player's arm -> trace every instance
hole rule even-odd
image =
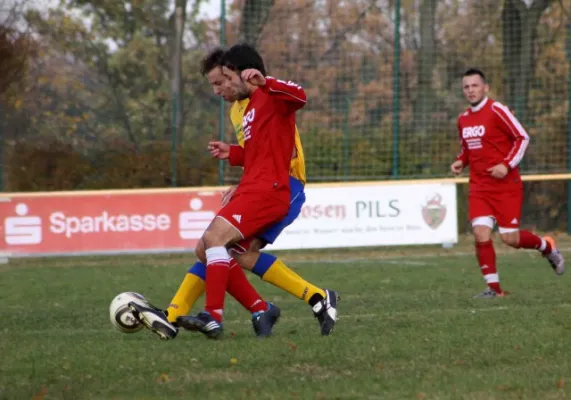
[[[458,119],[457,126],[458,134],[460,138],[460,142],[461,146],[460,152],[457,156],[456,160],[458,160],[462,161],[462,166],[464,167],[468,165],[469,164],[468,151],[465,142],[462,138],[462,129]]]
[[[213,157],[221,160],[228,159],[230,165],[235,166],[243,166],[244,162],[244,148],[238,145],[230,145],[224,142],[218,141],[211,141],[208,145],[208,149]]]
[[[260,71],[256,69],[247,69],[241,72],[242,79],[247,81],[251,84],[256,86],[266,93],[270,94],[277,102],[283,112],[289,113],[294,112],[303,107],[306,103],[307,98],[304,90],[298,85],[291,81],[287,82],[270,77],[264,77]]]
[[[465,143],[462,139],[461,128],[458,120],[457,126],[458,132],[460,139],[460,152],[457,156],[455,161],[450,166],[451,170],[454,175],[460,175],[465,167],[469,164],[468,151],[466,147]]]
[[[509,170],[516,168],[522,159],[529,144],[529,136],[523,127],[507,107],[500,103],[496,102],[491,106],[497,118],[498,124],[504,133],[505,133],[514,141],[511,149],[502,162]]]
[[[260,88],[264,91],[269,94],[281,104],[281,107],[284,112],[294,112],[304,107],[307,102],[307,97],[305,92],[301,86],[291,81],[286,82],[272,77],[266,77],[266,84]]]

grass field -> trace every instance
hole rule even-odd
[[[559,399],[571,397],[571,315],[568,275],[557,279],[545,261],[532,252],[513,252],[500,247],[498,258],[502,282],[512,295],[502,299],[471,299],[472,295],[485,288],[469,244],[448,251],[433,247],[387,250],[326,251],[282,254],[285,260],[308,280],[338,290],[342,296],[338,326],[331,337],[322,337],[308,306],[251,276],[254,283],[264,296],[281,307],[283,316],[270,339],[258,340],[253,335],[248,314],[229,298],[226,316],[226,335],[223,341],[209,341],[200,335],[183,332],[173,341],[163,343],[146,331],[130,335],[119,333],[109,323],[108,304],[116,293],[129,290],[141,292],[158,305],[167,304],[185,272],[190,256],[140,256],[12,260],[0,268],[0,399],[414,399]]]

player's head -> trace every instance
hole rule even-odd
[[[209,82],[210,83],[215,94],[222,97],[228,102],[232,102],[236,100],[236,96],[234,91],[230,85],[222,71],[221,62],[225,52],[222,48],[216,48],[210,52],[201,60],[200,69],[201,74],[206,77]]]
[[[265,77],[266,73],[265,65],[261,56],[254,47],[245,43],[241,43],[233,46],[224,53],[221,63],[223,67],[224,74],[230,81],[232,87],[236,95],[239,99],[243,99],[249,97],[254,87],[241,79],[241,72],[247,69],[258,69]]]
[[[480,103],[486,96],[489,90],[489,87],[484,74],[481,70],[474,68],[469,68],[464,74],[462,81],[463,94],[470,104],[474,106]]]

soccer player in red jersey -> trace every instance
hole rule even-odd
[[[180,318],[180,323],[183,327],[200,331],[213,339],[221,335],[225,292],[228,284],[230,257],[228,249],[239,242],[249,239],[286,216],[290,205],[290,164],[295,142],[295,112],[306,104],[306,94],[299,85],[264,76],[259,70],[252,68],[252,60],[260,56],[249,46],[237,45],[229,49],[224,56],[223,68],[234,80],[232,84],[239,98],[250,98],[243,117],[244,146],[228,146],[220,142],[211,142],[210,147],[211,153],[217,158],[228,159],[231,165],[243,166],[244,172],[241,180],[231,199],[219,212],[205,232],[196,250],[198,257],[206,259],[206,298],[205,311],[193,317]]]
[[[514,248],[536,249],[545,257],[558,275],[563,274],[565,269],[563,256],[556,250],[554,240],[549,237],[540,237],[529,231],[519,229],[523,196],[523,186],[518,166],[524,155],[529,142],[529,137],[524,128],[506,106],[486,96],[489,89],[484,73],[477,69],[469,69],[463,76],[463,94],[470,104],[469,108],[458,117],[458,130],[461,141],[461,151],[456,160],[451,165],[451,171],[458,176],[466,166],[470,166],[469,191],[469,214],[475,238],[476,255],[488,289],[475,297],[489,297],[504,296],[496,266],[496,255],[491,238],[493,226],[497,223],[502,242]]]

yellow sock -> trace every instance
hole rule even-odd
[[[325,291],[322,289],[313,285],[305,280],[300,276],[288,267],[279,259],[272,256],[275,260],[269,267],[262,276],[262,280],[263,280],[303,300],[308,303],[310,298],[315,294],[319,294],[325,298]]]
[[[191,273],[187,273],[179,288],[167,309],[168,313],[168,319],[171,323],[176,321],[177,317],[187,315],[196,301],[205,291],[205,282],[199,277]]]

